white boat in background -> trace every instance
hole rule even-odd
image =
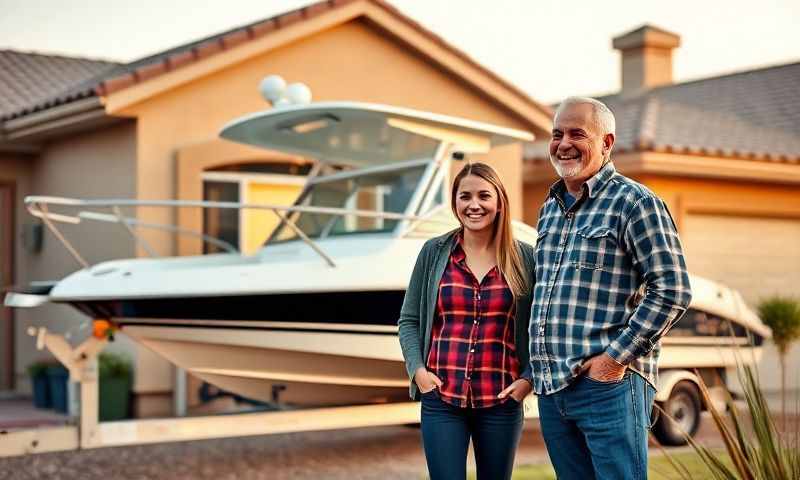
[[[69,304],[95,319],[110,319],[127,335],[193,375],[223,389],[256,400],[296,406],[344,405],[406,401],[408,383],[397,338],[396,321],[415,259],[424,241],[458,226],[448,206],[452,162],[463,153],[485,153],[495,146],[531,140],[531,134],[478,122],[383,105],[337,102],[280,107],[235,120],[221,131],[222,138],[313,158],[322,166],[291,207],[219,202],[100,200],[30,197],[25,200],[30,212],[42,219],[84,267],[47,288],[7,294],[6,305],[21,307],[50,302]],[[696,368],[709,379],[736,365],[735,345],[744,361],[757,359],[768,331],[736,292],[708,280],[692,276],[694,296],[689,312],[663,340],[661,402],[671,402],[670,392]],[[135,237],[137,228],[161,228],[200,237],[230,252],[199,256],[116,260],[89,266],[56,228],[58,222],[79,223],[88,220],[123,223]],[[119,209],[130,206],[258,209],[271,210],[283,220],[256,255],[243,256],[221,240],[167,226],[145,225],[121,215]],[[515,236],[534,245],[535,229],[515,221]]]
[[[49,289],[8,295],[6,304],[20,306],[47,301],[71,305],[93,318],[110,319],[126,334],[193,375],[223,389],[255,400],[294,405],[336,405],[407,400],[407,379],[398,346],[396,321],[415,259],[424,241],[458,226],[449,208],[449,185],[453,158],[468,153],[484,153],[496,146],[533,139],[529,133],[462,119],[383,105],[339,102],[287,106],[244,117],[223,127],[222,138],[314,158],[325,168],[311,178],[292,207],[212,202],[98,200],[31,197],[25,200],[31,213],[43,219],[83,265],[83,258],[60,234],[55,223],[94,220],[126,223],[135,236],[134,227],[147,227],[118,215],[121,207],[141,206],[268,209],[283,219],[258,253],[248,257],[235,252],[187,257],[122,259],[88,266],[64,278]],[[515,221],[515,235],[533,244],[536,230]],[[204,237],[231,251],[221,240]]]

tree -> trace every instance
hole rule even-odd
[[[764,324],[772,330],[772,339],[777,348],[780,360],[781,374],[782,414],[784,430],[786,425],[786,357],[792,343],[800,337],[800,302],[794,299],[780,296],[775,296],[763,300],[758,306],[759,315]]]

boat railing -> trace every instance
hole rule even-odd
[[[80,224],[82,220],[87,220],[120,224],[139,246],[151,257],[158,257],[155,250],[144,237],[137,232],[138,228],[159,230],[200,239],[204,242],[214,245],[230,253],[239,253],[239,249],[225,240],[207,234],[175,225],[145,222],[123,214],[122,208],[154,207],[167,208],[209,208],[245,210],[247,209],[271,211],[330,266],[335,267],[335,262],[322,248],[299,227],[291,217],[293,213],[312,213],[336,216],[352,216],[368,218],[395,220],[406,220],[416,224],[420,222],[450,223],[428,215],[417,216],[399,213],[343,208],[294,205],[290,206],[255,203],[229,202],[198,200],[142,200],[120,199],[84,199],[49,196],[27,196],[24,202],[30,214],[41,219],[50,232],[58,239],[74,259],[85,269],[91,266],[56,225],[56,223]],[[79,209],[77,213],[67,214],[50,210],[53,207]]]

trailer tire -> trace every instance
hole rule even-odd
[[[686,434],[693,437],[698,430],[700,423],[702,409],[699,390],[693,382],[684,380],[679,382],[673,387],[667,400],[659,405],[667,415],[660,414],[652,432],[661,444],[677,446],[688,444]]]

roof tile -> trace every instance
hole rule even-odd
[[[632,96],[618,94],[599,97],[614,112],[617,124],[616,152],[649,150],[699,155],[706,155],[794,163],[800,158],[800,64],[799,62],[653,88]],[[546,151],[532,146],[526,149],[526,158],[546,155]]]
[[[7,50],[0,50],[0,119],[8,118],[16,112],[27,113],[35,110],[37,105],[54,105],[53,98],[61,98],[73,100],[93,95],[92,89],[85,82],[115,68],[118,64],[108,61],[77,58]]]

